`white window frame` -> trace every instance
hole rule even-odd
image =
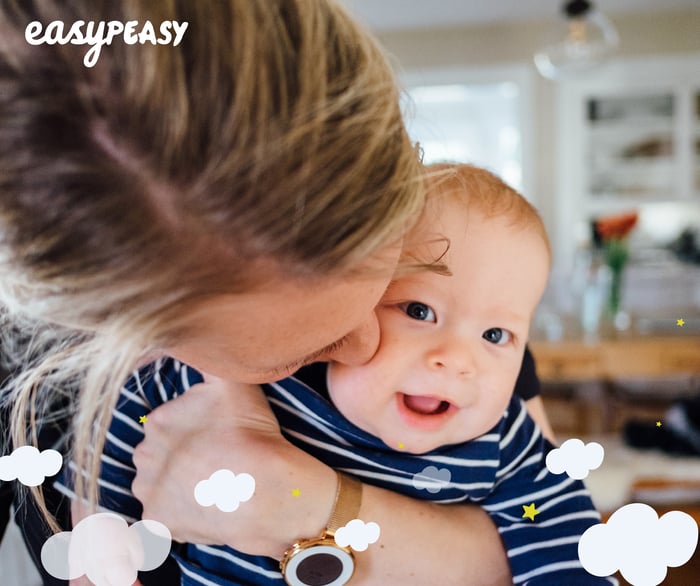
[[[528,64],[505,64],[496,66],[482,67],[465,67],[453,66],[406,71],[399,74],[399,81],[406,90],[421,86],[444,85],[486,85],[502,83],[513,83],[517,86],[519,94],[518,111],[522,158],[522,192],[533,204],[537,205],[537,194],[535,190],[537,183],[534,179],[534,171],[536,162],[534,152],[534,91],[533,68]]]

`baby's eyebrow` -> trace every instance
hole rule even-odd
[[[520,313],[513,311],[506,307],[494,307],[490,309],[491,314],[495,314],[499,316],[499,318],[510,320],[512,322],[523,323],[527,323],[531,321],[529,317]]]
[[[439,260],[427,262],[422,261],[414,257],[409,258],[407,257],[400,260],[393,277],[394,281],[404,277],[423,272],[429,272],[437,274],[441,276],[451,276],[452,274],[447,263]]]

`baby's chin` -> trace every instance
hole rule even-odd
[[[441,441],[437,438],[403,438],[400,440],[392,436],[386,437],[379,435],[380,439],[390,448],[397,451],[415,455],[420,455],[428,453],[447,445],[462,443],[470,440],[466,439],[462,441],[447,442]]]
[[[447,438],[445,434],[425,431],[416,433],[409,430],[404,436],[398,436],[394,431],[384,434],[378,429],[373,434],[380,439],[390,448],[397,451],[415,455],[422,455],[439,449],[472,441],[486,434],[495,426],[497,422],[488,425],[483,423],[477,428],[467,429],[470,427],[468,422],[463,422],[460,431],[460,437],[452,436]]]

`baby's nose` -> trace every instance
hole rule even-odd
[[[428,354],[428,362],[431,369],[435,371],[440,371],[450,375],[455,375],[461,378],[467,378],[472,377],[475,373],[475,362],[473,353],[468,344],[461,344],[449,343],[435,349]]]

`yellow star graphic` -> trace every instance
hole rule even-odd
[[[145,415],[143,415],[139,417],[139,423],[144,424],[147,422],[147,416]]]
[[[301,489],[295,488],[292,491],[292,495],[295,497],[299,497],[301,493],[300,490]]]
[[[536,509],[534,502],[529,505],[523,505],[524,513],[522,516],[524,518],[528,518],[533,521],[535,516],[541,512]]]
[[[657,421],[656,424],[657,427],[661,427],[662,425],[661,421]]]
[[[398,444],[398,448],[400,449],[404,449],[405,445],[403,442],[401,442]]]
[[[679,327],[683,327],[685,323],[683,319],[684,318],[680,318],[676,320],[678,321],[676,322]]]

